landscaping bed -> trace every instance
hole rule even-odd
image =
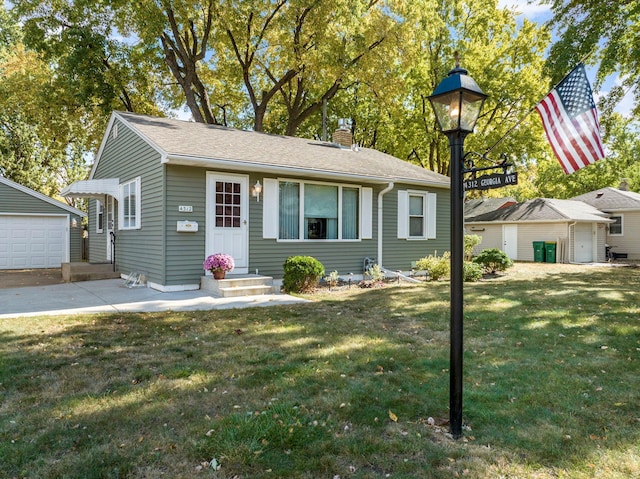
[[[3,426],[0,430],[0,476],[12,478],[156,478],[410,478],[493,477],[544,478],[640,478],[640,392],[636,386],[640,368],[640,270],[636,268],[521,264],[492,279],[465,284],[465,348],[463,438],[455,442],[448,434],[449,374],[449,282],[429,282],[413,287],[389,285],[383,288],[342,290],[339,294],[313,293],[314,302],[292,306],[201,312],[93,315],[5,319],[0,324],[0,387]]]

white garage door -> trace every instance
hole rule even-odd
[[[62,262],[68,261],[68,245],[67,218],[58,216],[28,216],[0,215],[0,269],[20,269],[60,267]]]

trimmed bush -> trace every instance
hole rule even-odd
[[[450,252],[445,252],[441,258],[435,255],[430,255],[420,259],[416,263],[415,269],[427,271],[430,280],[436,280],[450,276]]]
[[[499,271],[503,271],[512,266],[513,266],[513,261],[502,251],[496,248],[484,249],[478,256],[473,259],[474,262],[482,266],[486,273],[493,274]]]
[[[292,256],[287,258],[283,266],[284,271],[283,282],[283,290],[286,292],[300,293],[310,291],[317,287],[320,279],[324,273],[324,267],[320,261],[310,256]]]
[[[481,279],[483,275],[483,268],[478,264],[473,262],[465,261],[463,265],[463,278],[464,282],[473,282],[477,281]]]

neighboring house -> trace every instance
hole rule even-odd
[[[372,259],[388,270],[410,270],[412,261],[449,248],[449,178],[371,149],[353,148],[349,130],[339,130],[333,137],[345,146],[299,138],[236,130],[218,126],[119,112],[113,112],[88,180],[65,187],[62,196],[89,197],[90,262],[102,262],[114,258],[121,275],[144,271],[151,287],[165,291],[198,288],[206,256],[220,251],[233,255],[236,265],[234,273],[253,273],[281,277],[283,262],[291,255],[312,255],[323,263],[327,272],[337,270],[340,275],[361,274],[366,259]],[[109,240],[115,236],[115,249]]]
[[[484,198],[467,200],[464,204],[464,215],[465,219],[469,218],[494,211],[504,207],[513,205],[517,203],[514,198],[509,197],[507,198]]]
[[[613,221],[608,227],[606,239],[606,243],[612,247],[614,252],[618,254],[626,254],[629,259],[640,259],[640,194],[626,190],[624,182],[619,189],[608,187],[597,190],[572,198],[574,200],[586,203],[608,214]]]
[[[503,250],[512,260],[534,261],[533,241],[556,242],[556,262],[587,263],[597,261],[605,261],[605,244],[607,225],[611,223],[606,214],[591,206],[579,201],[539,198],[520,203],[467,219],[465,223],[466,233],[481,235],[482,243],[476,247],[476,252],[489,248],[497,248]]]
[[[59,268],[63,262],[82,261],[82,219],[86,214],[61,202],[0,176],[0,269]]]

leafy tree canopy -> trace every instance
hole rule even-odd
[[[5,128],[4,170],[22,171],[14,165],[22,154],[33,164],[46,164],[43,139],[54,138],[58,163],[78,164],[95,145],[113,108],[143,113],[175,115],[176,109],[186,109],[196,121],[305,137],[322,137],[322,108],[326,104],[329,133],[340,118],[351,118],[355,141],[444,174],[449,174],[448,142],[438,131],[427,97],[453,66],[454,50],[461,53],[461,63],[489,96],[474,134],[467,137],[466,148],[483,154],[491,146],[491,160],[505,153],[520,172],[520,186],[499,192],[522,199],[545,194],[571,195],[570,191],[593,184],[585,177],[610,178],[613,174],[579,173],[568,181],[552,158],[537,115],[526,115],[545,94],[551,81],[544,68],[550,37],[548,28],[525,20],[517,22],[515,12],[499,7],[497,0],[343,0],[157,0],[141,2],[132,0],[15,0],[12,11],[24,27],[2,28],[3,39],[20,47],[9,61],[23,65],[0,81],[7,98],[18,93],[27,81],[34,87],[20,107],[0,99],[3,118],[21,119],[20,129]],[[610,147],[618,158],[636,145],[619,118],[610,117]],[[3,68],[8,68],[8,51],[0,51]],[[552,52],[572,51],[554,45]],[[630,12],[636,2],[624,2]],[[611,168],[598,165],[593,170]]]
[[[548,71],[554,82],[558,81],[581,61],[599,66],[596,86],[600,86],[608,76],[615,74],[619,76],[620,84],[613,87],[603,104],[605,112],[610,112],[622,99],[629,90],[633,90],[635,97],[634,114],[637,118],[640,113],[640,42],[640,2],[636,0],[619,0],[611,2],[596,0],[546,0],[551,6],[554,14],[552,25],[558,27],[561,39],[552,46],[548,61]]]

